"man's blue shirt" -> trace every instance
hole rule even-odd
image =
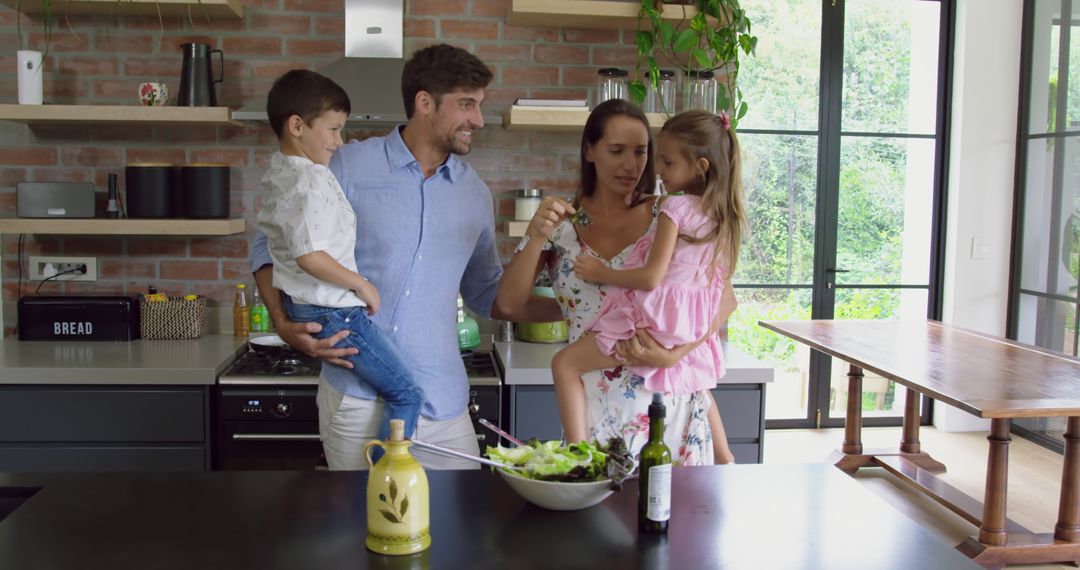
[[[457,417],[465,411],[468,399],[467,379],[456,342],[456,295],[460,291],[468,307],[478,314],[489,317],[503,268],[496,248],[491,193],[472,167],[453,154],[425,181],[418,162],[403,141],[400,126],[387,136],[351,142],[337,149],[329,165],[356,213],[356,259],[359,272],[377,287],[382,305],[372,320],[393,339],[427,398],[422,415],[439,420]],[[327,364],[322,371],[328,382],[343,394],[374,400],[376,392],[364,383],[359,385],[348,370]],[[258,233],[251,247],[252,271],[271,263],[264,234]]]

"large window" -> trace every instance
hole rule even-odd
[[[729,325],[730,339],[740,348],[776,365],[777,374],[765,404],[770,428],[841,424],[846,406],[847,366],[755,325],[760,320],[821,318],[850,319],[934,318],[939,312],[939,251],[933,237],[940,234],[944,137],[943,87],[947,73],[945,41],[949,24],[950,3],[927,0],[743,0],[761,42],[756,57],[746,59],[739,81],[751,109],[739,127],[751,230],[734,277],[740,304]],[[899,424],[904,402],[904,388],[868,374],[864,382],[863,413],[868,425]]]
[[[1074,356],[1077,352],[1080,294],[1077,287],[1080,264],[1080,0],[1028,0],[1025,5],[1023,74],[1027,77],[1021,95],[1020,143],[1018,147],[1015,227],[1013,239],[1013,269],[1011,282],[1009,336],[1020,341]],[[1065,418],[1016,420],[1014,424],[1019,430],[1050,447],[1061,449]]]

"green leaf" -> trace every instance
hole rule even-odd
[[[629,84],[629,89],[631,100],[634,104],[640,105],[643,103],[646,95],[646,86],[641,80],[634,80]]]
[[[720,4],[718,0],[708,0],[705,4],[705,13],[717,19],[721,19],[721,9]]]
[[[699,34],[706,29],[707,22],[705,14],[702,12],[698,12],[690,21],[690,28]]]
[[[400,511],[401,516],[404,517],[408,510],[409,503],[407,495],[403,499],[401,504]]]
[[[390,478],[389,487],[389,494],[392,503],[396,498],[398,490],[396,483],[392,478]]]
[[[739,43],[745,53],[749,55],[753,48],[753,43],[751,37],[744,34],[744,35],[739,36]]]
[[[390,511],[386,509],[380,509],[379,511],[382,516],[390,522],[395,523],[400,523],[402,522],[395,514]]]
[[[660,27],[661,33],[662,41],[664,45],[671,45],[673,41],[675,34],[675,30],[673,25],[669,22],[663,21]]]
[[[674,47],[675,51],[680,52],[686,52],[698,44],[700,37],[698,33],[691,29],[684,29],[678,33],[678,35],[675,40]]]
[[[712,67],[712,59],[709,53],[697,47],[694,47],[691,53],[701,68],[708,68]]]
[[[745,116],[748,110],[748,105],[746,102],[742,102],[740,106],[737,114],[737,118],[740,119]]]
[[[654,35],[652,32],[644,31],[638,31],[635,36],[638,53],[640,55],[648,54],[654,48]]]

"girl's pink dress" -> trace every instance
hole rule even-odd
[[[681,239],[676,244],[668,270],[662,283],[652,291],[634,290],[611,287],[603,301],[596,321],[591,327],[600,348],[605,354],[613,354],[616,342],[631,338],[636,330],[646,330],[665,348],[693,342],[705,336],[719,310],[723,291],[723,264],[719,263],[715,271],[710,271],[714,248],[712,243],[693,244]],[[685,395],[713,388],[725,372],[721,343],[715,334],[669,368],[650,368],[632,367],[631,371],[642,376],[648,390]],[[680,195],[665,198],[660,209],[676,226],[680,235],[700,236],[715,225],[700,209],[700,196]],[[656,235],[652,231],[638,242],[623,264],[622,270],[644,266]]]

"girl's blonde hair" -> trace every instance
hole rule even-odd
[[[747,222],[741,175],[740,149],[735,132],[731,130],[726,118],[704,111],[693,110],[681,113],[668,120],[661,129],[660,134],[672,137],[679,143],[686,158],[695,163],[700,158],[705,158],[709,164],[707,171],[703,172],[704,186],[701,202],[702,212],[716,223],[711,232],[701,236],[679,236],[691,243],[713,243],[716,254],[711,264],[715,272],[721,257],[726,257],[729,264],[727,278],[732,275],[738,260],[741,239],[746,232]]]

